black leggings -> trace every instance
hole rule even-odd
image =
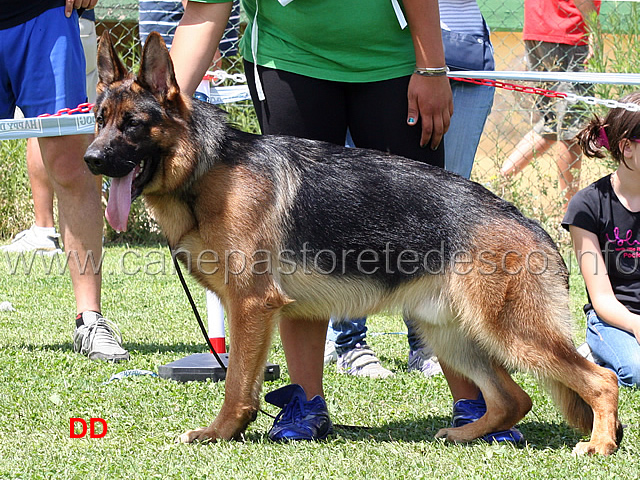
[[[410,76],[383,81],[364,83],[351,83],[322,80],[274,69],[257,67],[266,99],[262,102],[257,99],[254,77],[254,65],[245,61],[245,71],[248,84],[262,132],[266,134],[290,135],[310,139],[321,140],[344,145],[348,128],[356,146],[362,148],[370,148],[406,157],[444,168],[444,141],[435,152],[430,147],[420,148],[421,124],[413,126],[407,125],[407,90]]]

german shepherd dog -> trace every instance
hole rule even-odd
[[[112,177],[106,217],[116,229],[125,230],[131,200],[141,195],[179,257],[199,282],[219,296],[229,316],[230,356],[223,406],[211,426],[185,432],[179,439],[184,442],[239,438],[258,411],[263,372],[273,331],[279,319],[309,322],[330,318],[355,318],[383,311],[404,312],[443,362],[481,388],[488,410],[479,420],[461,427],[441,429],[436,436],[455,442],[469,442],[488,433],[512,428],[532,408],[531,398],[512,380],[509,371],[516,369],[533,373],[547,388],[569,423],[585,433],[592,432],[591,441],[578,443],[574,452],[612,454],[623,435],[618,416],[618,388],[615,374],[584,359],[573,346],[566,266],[549,235],[534,221],[527,219],[514,207],[477,184],[435,167],[384,153],[283,136],[252,135],[227,126],[222,109],[181,95],[166,46],[158,34],[151,34],[145,44],[139,75],[127,72],[105,32],[98,49],[99,85],[95,109],[96,137],[84,156],[92,173]],[[198,268],[195,259],[205,256],[218,268]]]

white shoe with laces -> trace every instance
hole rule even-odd
[[[341,373],[372,378],[385,378],[393,376],[395,374],[383,367],[373,351],[367,344],[357,344],[353,349],[341,355],[338,355],[338,361],[337,369]]]
[[[443,373],[437,358],[433,353],[433,351],[429,348],[423,348],[416,350],[410,350],[408,360],[408,371],[420,371],[424,376],[429,377]]]
[[[33,251],[40,254],[47,255],[54,255],[62,252],[59,242],[60,235],[56,231],[54,227],[38,227],[34,224],[30,229],[22,231],[15,235],[10,244],[0,247],[0,251],[9,252],[29,252]]]
[[[97,312],[88,311],[82,313],[82,324],[77,327],[73,335],[73,341],[74,351],[82,354],[93,360],[100,360],[112,362],[117,362],[124,361],[129,359],[129,353],[122,348],[122,340],[120,332],[117,326]]]

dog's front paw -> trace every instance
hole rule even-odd
[[[205,428],[199,428],[194,430],[190,430],[184,433],[177,438],[177,443],[186,443],[201,442],[205,443],[214,442],[219,438],[210,426]]]
[[[617,448],[616,443],[612,441],[602,442],[597,442],[591,441],[589,442],[579,442],[574,448],[572,452],[574,456],[589,454],[587,455],[599,454],[607,456],[613,453]]]

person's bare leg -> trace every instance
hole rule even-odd
[[[500,174],[506,178],[511,178],[520,172],[537,156],[544,154],[557,140],[545,137],[543,137],[532,129],[519,143],[501,167]]]
[[[577,142],[558,141],[557,163],[559,174],[559,185],[560,191],[564,194],[566,201],[564,205],[565,210],[569,201],[579,189],[580,172],[581,162],[581,148]]]
[[[45,227],[50,228],[55,226],[54,222],[53,203],[54,191],[43,163],[38,140],[35,138],[29,138],[27,142],[27,150],[26,154],[27,164],[27,169],[29,177],[34,205],[35,221],[36,227]]]
[[[474,383],[450,369],[446,364],[440,361],[440,365],[452,395],[454,403],[462,399],[468,399],[475,400],[478,396],[480,392],[479,388]]]
[[[73,135],[58,137],[45,137],[38,139],[45,166],[58,201],[59,217],[62,237],[69,260],[69,269],[76,301],[77,314],[89,310],[100,312],[101,278],[101,270],[93,268],[90,256],[94,257],[95,265],[99,266],[102,254],[102,230],[103,226],[101,201],[99,184],[89,171],[83,159],[89,140],[88,135]],[[86,262],[86,268],[81,268]]]
[[[322,380],[324,365],[324,350],[328,321],[310,321],[299,319],[281,319],[280,324],[280,335],[287,361],[287,365],[292,384],[300,384],[305,391],[308,401],[316,395],[323,396]]]

